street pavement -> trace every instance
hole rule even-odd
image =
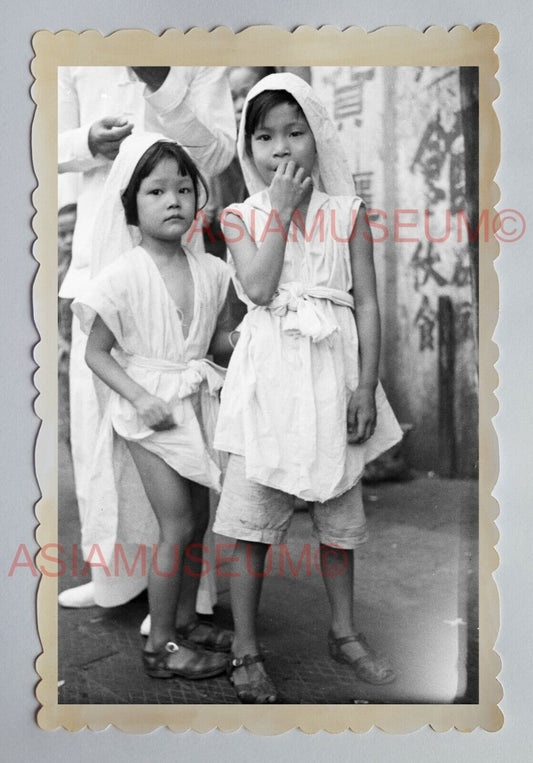
[[[365,485],[364,492],[370,540],[356,552],[354,593],[357,629],[363,632],[372,646],[389,657],[398,673],[395,683],[375,687],[357,680],[350,667],[332,661],[327,652],[328,606],[321,576],[314,562],[317,545],[311,534],[311,521],[306,509],[295,512],[285,553],[273,550],[271,570],[265,575],[259,625],[267,669],[279,691],[281,704],[396,703],[477,703],[477,570],[477,482],[469,480],[451,480],[420,473],[409,481]],[[140,624],[148,610],[146,592],[127,604],[117,608],[58,609],[58,704],[224,704],[238,702],[226,676],[200,681],[150,679],[142,670]],[[59,453],[60,477],[59,540],[66,550],[79,543],[79,527],[68,448],[62,441]],[[229,567],[227,562],[220,569],[215,621],[226,628],[232,625],[229,597]],[[87,581],[73,575],[69,564],[59,583],[60,591]],[[304,555],[309,548],[309,565]],[[303,563],[296,569],[303,552]],[[223,544],[229,539],[217,538]]]

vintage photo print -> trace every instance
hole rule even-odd
[[[500,615],[495,581],[497,443],[493,428],[498,288],[493,262],[506,229],[496,211],[499,128],[492,104],[498,94],[495,26],[417,31],[399,26],[376,30],[254,27],[235,34],[228,29],[169,31],[159,37],[145,31],[37,33],[34,38],[32,148],[36,185],[34,316],[39,333],[36,412],[42,420],[36,450],[39,590],[38,724],[45,729],[116,728],[140,734],[164,725],[175,731],[240,728],[267,735],[292,729],[408,732],[428,724],[437,731],[501,728],[499,659],[494,649]],[[31,563],[21,546],[13,566]]]

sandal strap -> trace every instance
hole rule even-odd
[[[243,666],[248,666],[257,663],[264,662],[264,657],[260,654],[252,655],[248,654],[241,657],[236,657],[231,654],[230,663],[232,669],[236,669]]]
[[[170,654],[174,653],[179,651],[179,645],[172,641],[168,641],[166,644],[156,651],[143,650],[142,653],[145,666],[152,669],[161,668],[165,668],[167,664],[167,660]]]
[[[330,643],[334,644],[339,647],[349,643],[357,642],[362,644],[366,648],[368,648],[366,641],[362,635],[362,634],[353,635],[342,637],[335,637],[330,634],[329,639]]]
[[[168,654],[173,653],[179,651],[179,645],[172,641],[168,641],[166,644],[159,649],[155,651],[143,650],[143,653],[146,657],[151,658],[164,657]]]

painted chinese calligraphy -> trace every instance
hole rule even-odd
[[[355,117],[354,122],[357,127],[362,126],[362,120],[361,116],[364,108],[364,86],[365,82],[373,80],[375,76],[375,68],[362,71],[351,70],[349,84],[340,84],[336,78],[331,78],[325,79],[325,82],[332,85],[334,90],[334,99],[333,103],[334,113],[334,118],[339,124],[339,129],[342,129],[342,121],[351,117]]]
[[[414,324],[419,328],[419,348],[421,352],[427,349],[431,350],[435,350],[434,337],[434,333],[436,322],[436,312],[431,307],[428,296],[423,296],[420,307],[415,317]]]
[[[415,282],[414,286],[416,291],[420,291],[420,286],[425,285],[428,281],[432,277],[439,287],[445,286],[448,282],[434,267],[435,263],[440,262],[441,259],[438,253],[434,251],[432,242],[425,242],[425,252],[423,242],[419,242],[412,258],[411,263],[415,272]]]

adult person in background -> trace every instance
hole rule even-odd
[[[72,316],[70,308],[71,300],[59,299],[58,304],[58,436],[70,443],[69,425],[69,396],[68,387]],[[73,234],[76,220],[76,204],[72,202],[60,206],[58,213],[58,288],[59,290],[71,262]]]
[[[58,76],[59,100],[58,129],[58,171],[81,173],[71,264],[61,288],[60,297],[74,299],[91,277],[91,245],[94,221],[105,181],[123,140],[135,130],[161,133],[186,147],[198,167],[208,176],[222,172],[233,159],[235,147],[235,123],[229,86],[224,68],[216,67],[60,67]],[[77,500],[83,534],[88,475],[95,444],[99,414],[97,392],[92,375],[84,360],[86,340],[75,317],[72,326],[70,374],[71,447]],[[140,545],[128,541],[128,528],[118,527],[116,541],[128,563],[128,571],[121,567],[123,574],[106,574],[104,567],[92,566],[92,582],[61,592],[59,602],[62,606],[83,607],[96,604],[108,607],[120,605],[135,597],[147,584],[140,564],[133,565]],[[200,612],[210,613],[210,600],[203,586],[204,601],[199,600],[197,607]]]
[[[209,199],[204,211],[209,225],[204,234],[204,242],[206,250],[222,259],[226,259],[226,245],[221,231],[219,219],[222,211],[232,203],[240,203],[249,196],[236,152],[232,160],[224,171],[209,179]],[[228,67],[227,72],[236,123],[238,129],[242,110],[245,99],[250,89],[262,78],[276,71],[275,67]],[[234,298],[230,298],[232,312],[241,320],[246,311],[244,304]]]

